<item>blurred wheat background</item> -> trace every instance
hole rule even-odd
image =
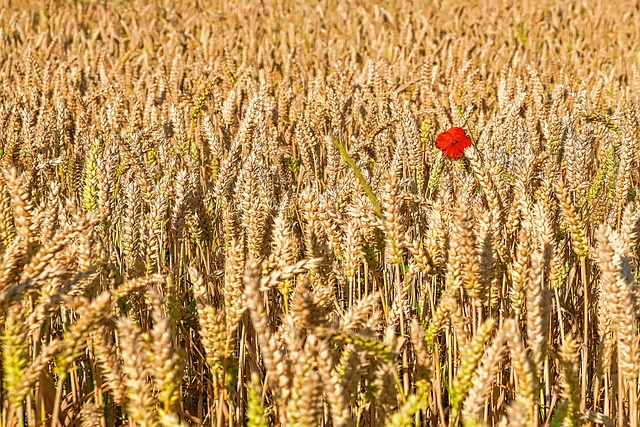
[[[515,6],[509,1],[387,1],[283,0],[194,2],[0,1],[0,212],[1,426],[442,426],[638,425],[640,358],[637,289],[639,241],[639,10],[636,2],[534,0]],[[463,126],[474,142],[462,159],[445,158],[435,145],[435,136],[453,126]]]

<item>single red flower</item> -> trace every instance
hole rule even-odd
[[[468,137],[463,128],[457,127],[453,127],[439,134],[436,139],[436,146],[443,151],[444,156],[455,158],[459,158],[462,157],[464,150],[468,147],[472,145],[472,140]]]

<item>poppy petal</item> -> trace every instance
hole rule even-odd
[[[443,149],[443,154],[448,157],[457,158],[458,158],[462,157],[463,153],[464,152],[458,148],[460,147],[456,146],[451,146],[444,150]]]
[[[439,134],[436,139],[436,144],[446,157],[458,158],[462,157],[465,149],[472,145],[472,141],[465,132],[463,128],[457,127],[453,127]]]
[[[452,144],[453,140],[453,139],[452,135],[448,132],[444,132],[440,134],[439,134],[437,138],[436,139],[436,143],[437,147],[441,150],[445,150],[446,149]]]
[[[469,147],[472,143],[471,139],[469,138],[463,128],[457,127],[452,127],[448,132],[452,134],[455,139],[457,140],[459,145],[462,150],[465,148]]]

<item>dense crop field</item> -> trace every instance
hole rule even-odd
[[[425,426],[638,425],[640,358],[638,283],[640,243],[639,10],[635,1],[500,1],[386,1],[286,0],[193,2],[0,0],[0,246],[1,426]],[[436,144],[461,133],[461,127],[474,143],[455,158]]]

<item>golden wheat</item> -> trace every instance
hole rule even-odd
[[[0,426],[231,426],[580,425],[590,423],[637,427],[639,420],[640,333],[638,325],[640,134],[640,75],[636,2],[541,0],[516,5],[508,1],[284,1],[86,2],[0,2],[0,394]],[[435,145],[439,133],[461,126],[474,142],[459,159],[449,158]]]

